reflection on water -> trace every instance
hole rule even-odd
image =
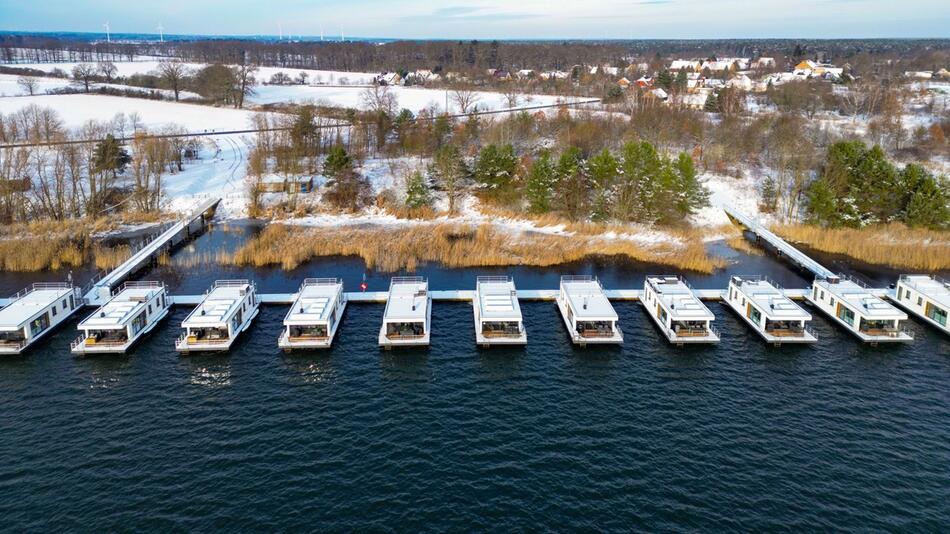
[[[290,353],[285,353],[281,359],[284,368],[288,371],[285,375],[289,384],[324,384],[334,382],[338,377],[331,358],[328,351],[314,352],[299,351]]]
[[[198,358],[192,356],[182,357],[182,361],[188,366],[189,376],[188,381],[190,384],[202,386],[212,389],[225,388],[232,385],[232,373],[231,360],[226,354],[218,357],[213,357],[203,356]],[[214,361],[209,361],[210,358],[214,358]]]

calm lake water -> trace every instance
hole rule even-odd
[[[719,346],[670,348],[638,303],[616,302],[627,343],[621,348],[572,348],[553,302],[526,302],[522,306],[530,344],[522,349],[475,349],[471,305],[441,302],[434,304],[432,346],[428,350],[383,352],[375,346],[383,305],[349,305],[332,351],[286,355],[275,347],[286,307],[266,307],[230,355],[179,357],[172,348],[188,308],[179,308],[127,357],[74,359],[67,348],[76,335],[74,320],[24,357],[0,359],[0,512],[4,531],[212,530],[511,531],[538,530],[865,530],[948,531],[950,518],[950,339],[912,319],[906,326],[917,339],[904,347],[866,347],[816,313],[813,327],[822,342],[812,347],[768,347],[722,304],[710,303],[724,340]],[[197,257],[239,245],[253,229],[246,226],[217,227],[174,255],[172,263],[139,276],[167,281],[174,293],[201,293],[216,278],[252,276],[262,292],[293,291],[306,276],[340,276],[354,289],[365,271],[361,261],[350,258],[323,258],[289,273],[274,269],[247,270],[196,264]],[[561,272],[595,272],[607,287],[639,288],[645,274],[673,270],[603,259],[553,269],[451,270],[431,266],[420,270],[434,289],[471,288],[478,274],[512,273],[520,288],[555,288]],[[696,288],[724,288],[729,273],[767,274],[787,287],[806,287],[810,281],[769,256],[749,256],[723,250],[739,262],[723,273],[687,276]],[[15,292],[33,277],[0,272],[2,294]],[[851,268],[884,286],[895,281],[887,271]],[[390,274],[367,273],[370,290],[385,290]]]

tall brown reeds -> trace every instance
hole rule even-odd
[[[836,228],[832,229],[811,225],[782,225],[771,228],[775,233],[792,242],[800,243],[817,250],[825,252],[843,254],[866,263],[926,271],[933,271],[950,269],[950,232],[911,228],[899,223],[871,226],[858,229],[848,228]]]
[[[231,263],[254,266],[279,265],[286,269],[295,268],[315,256],[338,255],[354,255],[363,258],[368,267],[382,271],[415,270],[421,263],[434,262],[449,267],[474,267],[516,265],[551,266],[583,259],[595,255],[624,257],[638,261],[663,264],[700,272],[710,272],[725,265],[720,259],[708,257],[701,241],[691,241],[684,244],[662,243],[647,248],[628,240],[576,235],[572,237],[532,233],[514,233],[485,224],[477,226],[445,223],[397,228],[305,228],[271,225],[226,260]]]

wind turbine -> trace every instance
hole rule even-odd
[[[164,29],[161,23],[158,24],[157,29],[160,35],[160,42],[162,43],[164,42],[163,35],[163,31]]]
[[[324,29],[322,24],[321,23],[320,30],[320,40],[321,42],[324,41]]]
[[[111,43],[111,39],[110,28],[109,22],[104,22],[103,26],[107,35],[107,42]]]
[[[345,42],[345,37],[343,29],[343,25],[341,23],[340,27],[341,35],[341,42]]]
[[[283,39],[282,28],[282,24],[280,23],[278,23],[279,33],[279,40],[282,41]]]

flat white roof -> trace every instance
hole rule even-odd
[[[384,317],[384,321],[391,322],[400,322],[405,321],[412,322],[425,321],[427,315],[428,297],[428,285],[426,281],[393,281],[388,296]]]
[[[850,280],[843,279],[835,283],[830,283],[826,280],[817,280],[818,285],[826,289],[841,301],[846,303],[855,311],[866,317],[877,319],[907,319],[907,315],[890,304],[875,296],[858,284]]]
[[[689,287],[680,278],[673,276],[656,276],[647,278],[648,282],[657,294],[658,300],[673,320],[714,320],[715,316],[695,295]]]
[[[239,308],[249,292],[250,284],[234,285],[214,287],[201,302],[182,323],[183,327],[207,327],[227,324],[231,317]]]
[[[586,321],[597,320],[614,321],[618,320],[618,316],[604,293],[602,287],[596,279],[582,280],[562,280],[561,284],[567,296],[568,301],[576,320]]]
[[[61,288],[36,289],[27,294],[0,311],[0,330],[9,331],[21,329],[36,316],[41,314],[48,307],[64,298],[68,298],[73,288],[67,287]]]
[[[522,321],[522,316],[514,283],[510,281],[481,281],[477,284],[479,315],[482,320],[497,320]]]
[[[791,300],[781,291],[765,280],[752,280],[739,278],[741,282],[735,282],[736,289],[757,305],[768,318],[780,320],[811,320],[811,315]]]
[[[902,277],[901,281],[911,288],[921,293],[936,304],[946,310],[950,310],[950,288],[947,283],[936,279],[928,275],[907,275]]]
[[[326,322],[337,303],[337,297],[341,290],[343,283],[304,285],[285,320],[285,324],[296,325],[309,325],[317,323]]]
[[[78,328],[107,329],[118,329],[125,328],[128,324],[145,306],[147,301],[161,291],[161,287],[129,287],[112,297],[112,299],[89,316],[79,324]]]

